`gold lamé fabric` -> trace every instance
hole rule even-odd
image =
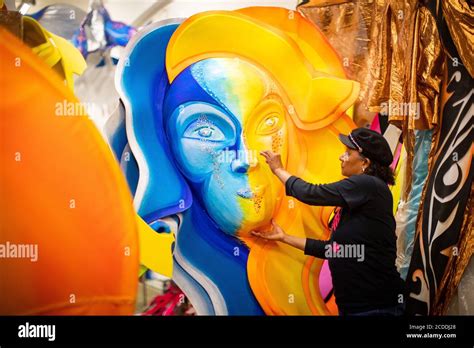
[[[451,36],[458,52],[466,68],[471,76],[474,77],[474,2],[471,0],[447,0],[442,2],[442,8],[449,30]]]
[[[443,51],[435,20],[422,1],[414,0],[370,0],[352,1],[336,0],[330,1],[312,0],[301,2],[297,9],[320,28],[340,55],[349,78],[361,82],[360,102],[369,110],[379,112],[383,110],[383,103],[391,102],[395,107],[390,108],[389,120],[401,128],[404,122],[409,129],[430,129],[438,123],[438,109],[439,87],[442,76]],[[461,58],[470,74],[474,77],[474,6],[465,0],[447,1],[431,0],[436,2],[436,7],[441,7],[454,42]],[[420,114],[410,118],[401,111],[403,104],[420,102]]]
[[[435,21],[429,10],[418,1],[365,0],[363,1],[336,1],[332,2],[312,1],[300,5],[298,9],[322,30],[339,53],[349,78],[361,82],[360,103],[369,111],[387,113],[390,121],[403,130],[404,143],[407,151],[407,160],[410,164],[413,159],[414,138],[413,129],[430,129],[438,125],[439,91],[443,69],[444,56]],[[410,191],[412,177],[411,166],[408,165],[402,199],[406,199]],[[411,106],[415,112],[407,112]]]

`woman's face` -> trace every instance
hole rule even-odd
[[[363,173],[363,168],[366,168],[368,166],[367,159],[363,158],[358,151],[350,148],[346,147],[346,151],[338,158],[341,162],[341,172],[343,176],[348,177],[353,175],[357,175]]]
[[[269,149],[282,155],[283,163],[286,163],[287,145],[286,110],[278,94],[277,88],[269,78],[252,65],[237,59],[221,58],[205,59],[192,65],[173,81],[172,87],[180,94],[169,93],[177,100],[172,108],[167,129],[174,155],[182,172],[198,189],[206,209],[211,217],[225,233],[244,236],[250,231],[269,224],[276,208],[278,192],[281,188],[277,178],[273,176],[263,157],[259,155],[260,151]]]

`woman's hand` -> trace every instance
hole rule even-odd
[[[267,240],[277,241],[282,242],[301,250],[304,251],[306,243],[306,238],[299,237],[293,236],[286,234],[282,228],[272,219],[271,224],[272,222],[272,230],[267,233],[262,233],[254,231],[251,231],[251,234],[255,236],[260,237]]]
[[[266,163],[267,163],[274,174],[275,174],[278,169],[283,169],[283,165],[281,159],[281,155],[268,150],[265,151],[261,151],[260,154],[266,159]]]
[[[280,154],[277,154],[269,150],[265,150],[267,151],[261,151],[260,153],[266,160],[266,162],[269,166],[274,175],[276,175],[283,184],[285,184],[287,180],[291,177],[291,174],[285,170],[282,163],[281,156]]]
[[[252,235],[263,238],[264,239],[276,241],[284,241],[286,236],[286,235],[282,228],[272,219],[271,221],[272,225],[272,229],[270,232],[266,233],[262,233],[254,231],[251,232]]]

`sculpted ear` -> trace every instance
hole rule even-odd
[[[291,114],[293,120],[298,128],[306,130],[316,130],[328,126],[342,116],[346,110],[354,104],[358,97],[360,89],[360,85],[357,81],[320,74],[322,75],[312,79],[311,84],[311,88],[308,94],[308,101],[304,108],[297,114]]]

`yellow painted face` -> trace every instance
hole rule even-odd
[[[248,204],[246,200],[241,201],[242,209],[245,213],[247,223],[242,225],[238,235],[245,236],[250,230],[255,229],[268,227],[271,218],[273,217],[279,201],[283,192],[283,187],[277,178],[271,172],[263,157],[259,153],[263,150],[271,150],[282,155],[282,163],[286,163],[288,153],[287,130],[287,113],[286,108],[281,99],[276,93],[269,92],[248,115],[244,123],[244,138],[246,145],[253,153],[254,161],[248,172],[249,185],[255,190],[256,197],[252,200],[252,204]]]

